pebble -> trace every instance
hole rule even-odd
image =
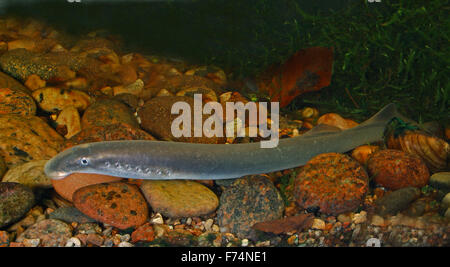
[[[161,214],[159,213],[157,213],[151,218],[150,222],[153,224],[164,224],[164,220]]]
[[[72,207],[61,207],[52,212],[49,216],[50,219],[56,219],[69,223],[76,222],[82,224],[87,223],[91,223],[95,222],[95,220],[87,216],[77,209],[78,208]]]
[[[103,222],[120,229],[125,229],[138,226],[144,224],[148,217],[148,206],[139,190],[136,186],[120,182],[116,182],[114,183],[106,183],[90,185],[79,189],[73,194],[73,200],[75,207],[88,216],[99,221]]]
[[[123,180],[117,177],[104,175],[94,174],[75,173],[68,176],[63,179],[57,180],[51,180],[53,186],[55,191],[61,196],[65,199],[71,202],[73,201],[73,196],[74,192],[81,188],[91,185],[96,184],[102,183],[113,182]]]
[[[10,240],[8,232],[4,231],[0,231],[0,247],[8,247],[10,243]]]
[[[212,230],[212,226],[214,222],[214,220],[213,219],[209,219],[207,220],[206,220],[203,224],[205,228],[206,231],[210,231]]]
[[[104,126],[119,123],[124,123],[134,128],[139,128],[139,125],[134,115],[132,110],[126,105],[120,101],[115,99],[105,98],[101,98],[96,100],[96,102],[90,105],[85,111],[82,117],[81,122],[82,128],[84,129],[95,126]]]
[[[104,126],[95,126],[84,129],[80,132],[69,139],[66,143],[66,147],[69,147],[80,144],[98,142],[103,141],[126,140],[155,140],[155,138],[141,129],[134,128],[127,124],[123,123],[117,123]]]
[[[74,237],[71,238],[66,242],[65,247],[81,247],[81,242],[78,238]]]
[[[15,89],[7,88],[0,88],[0,115],[4,114],[21,115],[35,115],[36,111],[36,105],[34,99],[28,94],[24,91]]]
[[[384,218],[378,215],[373,215],[371,220],[371,224],[377,226],[383,226],[385,225],[385,221]]]
[[[90,234],[87,234],[86,242],[87,244],[91,244],[99,247],[103,245],[104,239],[101,235],[93,233],[88,233]]]
[[[3,157],[0,156],[0,181],[2,181],[2,178],[7,171],[7,169],[8,169],[4,160]]]
[[[30,188],[18,183],[8,182],[0,182],[0,229],[19,220],[31,209],[35,202],[35,198],[33,193]]]
[[[64,140],[65,139],[61,136],[42,119],[38,117],[34,116],[2,115],[0,118],[0,156],[2,156],[8,167],[10,167],[16,164],[25,163],[32,160],[49,159],[55,155],[61,150]]]
[[[146,224],[139,226],[131,235],[131,239],[133,243],[135,243],[139,241],[151,242],[152,241],[155,239],[155,232],[154,228],[151,224],[147,223]],[[121,239],[121,241],[129,241],[129,237],[128,240],[125,240]]]
[[[434,173],[430,178],[429,184],[433,187],[443,191],[446,193],[450,192],[450,172],[440,172],[438,173]]]
[[[72,106],[76,108],[81,111],[85,110],[90,104],[91,100],[90,96],[82,91],[76,90],[66,90],[54,87],[46,87],[33,91],[32,95],[38,104],[41,109],[48,112],[55,112],[63,110],[68,107]]]
[[[63,129],[61,134],[67,139],[68,139],[77,134],[82,130],[81,125],[79,113],[77,109],[78,108],[76,108],[72,106],[68,106],[70,107],[65,107],[59,114],[56,120],[57,128],[55,129]]]
[[[408,187],[416,187],[420,188],[428,184],[430,177],[428,169],[426,165],[419,156],[407,153],[403,151],[390,149],[375,151],[368,160],[367,163],[367,168],[369,173],[377,184],[392,190]]]
[[[0,66],[3,71],[15,78],[21,81],[25,81],[30,75],[35,74],[47,81],[66,81],[74,78],[76,74],[72,69],[76,70],[85,64],[93,62],[91,60],[87,60],[72,53],[49,53],[47,54],[35,53],[22,48],[9,50],[0,57]]]
[[[134,245],[128,242],[122,242],[118,244],[118,247],[134,247]]]
[[[410,203],[411,203],[420,196],[420,190],[415,187],[406,187],[389,193],[384,196],[377,202],[376,213],[382,216],[389,215],[394,215],[408,207]]]
[[[441,203],[442,208],[446,209],[450,207],[450,193],[447,193],[442,200]]]
[[[2,182],[14,182],[22,184],[32,189],[41,188],[48,189],[52,187],[51,179],[46,176],[44,172],[44,166],[47,160],[35,160],[22,164],[15,165],[14,167],[10,168],[4,176]]]
[[[172,105],[179,101],[183,101],[190,105],[192,111],[194,107],[194,101],[193,97],[181,96],[165,96],[163,97],[156,97],[144,103],[142,108],[138,110],[138,115],[141,120],[141,127],[148,132],[160,139],[182,142],[212,144],[225,143],[225,138],[221,137],[213,136],[210,138],[204,135],[201,137],[194,137],[194,127],[191,127],[191,137],[174,137],[171,130],[172,123],[179,115],[171,113]],[[202,117],[203,123],[211,116],[209,115],[205,115]]]
[[[25,239],[21,242],[23,243],[25,247],[38,247],[40,243],[40,239],[38,238],[34,238],[36,239]]]
[[[12,77],[1,71],[0,72],[0,88],[9,88],[15,91],[21,91],[25,93],[29,94],[30,92],[24,85]]]
[[[219,203],[217,196],[207,187],[197,182],[186,180],[173,180],[169,181],[151,180],[144,180],[140,188],[148,202],[154,211],[160,213],[165,216],[172,218],[190,217],[204,215],[211,213],[216,209]]]
[[[80,223],[76,229],[76,233],[79,234],[87,235],[90,234],[97,234],[102,233],[102,230],[100,226],[96,223]]]
[[[341,214],[337,216],[337,220],[342,223],[348,223],[352,221],[351,216],[350,216],[346,214]]]
[[[352,217],[352,221],[354,224],[358,224],[365,223],[367,220],[367,212],[365,211],[361,211],[360,213],[354,214],[353,219]]]
[[[242,239],[241,244],[242,247],[247,247],[249,244],[249,240],[247,239]]]
[[[64,246],[67,242],[72,236],[72,228],[67,224],[61,221],[52,219],[46,219],[35,224],[31,226],[22,233],[16,240],[16,242],[22,242],[26,239],[40,239],[41,242],[40,245],[45,247],[49,247]]]
[[[297,204],[302,208],[316,210],[329,215],[337,215],[342,213],[351,212],[358,208],[362,204],[369,189],[369,178],[362,165],[347,155],[338,153],[325,153],[316,156],[309,160],[306,165],[302,167],[294,181],[294,197]]]
[[[311,229],[313,229],[324,230],[325,228],[325,222],[323,220],[315,218],[313,221],[313,223],[311,227]]]
[[[256,231],[251,228],[255,223],[266,221],[281,219],[284,209],[284,203],[278,191],[270,180],[262,176],[247,176],[243,178],[236,179],[233,185],[225,188],[220,198],[220,205],[217,211],[217,223],[221,230],[235,234],[238,238],[247,238]]]

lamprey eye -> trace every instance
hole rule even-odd
[[[80,163],[82,164],[80,165],[87,166],[89,164],[89,160],[86,158],[81,158]]]

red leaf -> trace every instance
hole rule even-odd
[[[271,101],[280,101],[280,107],[285,107],[297,96],[305,92],[316,91],[329,85],[331,81],[333,58],[333,52],[330,48],[322,47],[313,47],[300,50],[288,59],[283,65],[276,67],[272,67],[258,78],[256,83],[261,90],[269,94]]]

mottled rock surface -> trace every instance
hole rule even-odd
[[[256,223],[273,220],[281,218],[284,208],[284,203],[279,193],[271,181],[264,177],[260,176],[249,176],[237,180],[230,186],[225,188],[220,198],[219,207],[217,211],[217,221],[220,227],[225,231],[233,233],[242,238],[247,238],[255,232],[251,227]]]
[[[4,227],[19,220],[31,209],[34,204],[35,200],[34,195],[30,188],[23,185],[17,183],[7,182],[0,182],[0,228]]]

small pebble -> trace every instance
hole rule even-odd
[[[35,247],[39,246],[40,242],[40,239],[36,238],[38,239],[25,239],[21,242],[23,243],[25,247]]]
[[[315,218],[313,221],[313,223],[311,227],[311,229],[324,230],[325,228],[325,222],[323,220]]]
[[[156,213],[151,219],[150,222],[153,224],[164,224],[164,221],[161,214],[160,213]]]
[[[78,238],[74,237],[73,237],[69,239],[65,245],[65,247],[81,247],[81,242]]]
[[[118,244],[118,247],[134,247],[134,245],[128,242],[122,242]]]
[[[249,243],[249,240],[247,239],[242,239],[241,244],[242,247],[247,247]]]

